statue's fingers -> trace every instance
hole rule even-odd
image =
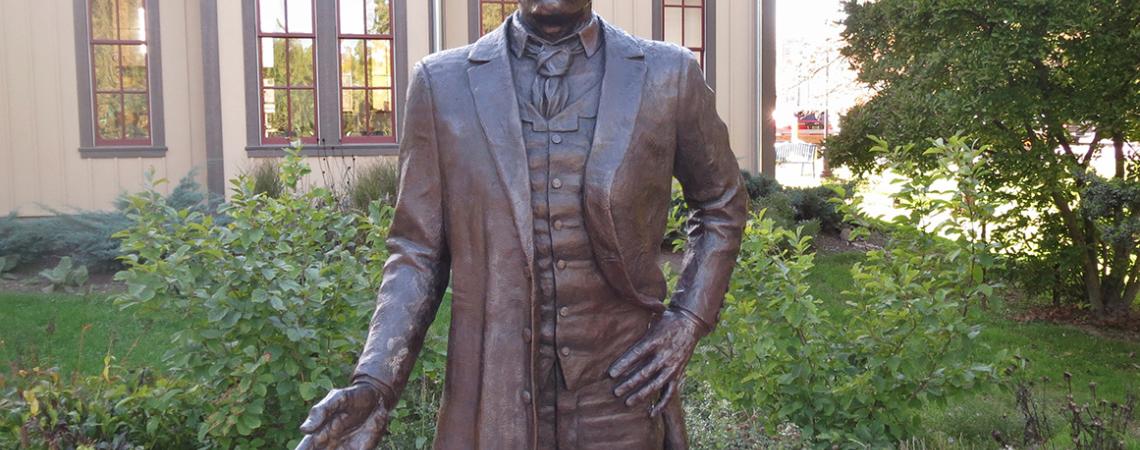
[[[672,399],[672,398],[676,396],[679,391],[680,379],[671,381],[667,384],[664,392],[656,404],[651,408],[650,413],[650,417],[657,417],[665,408]]]
[[[660,370],[655,373],[652,379],[633,394],[628,397],[625,402],[627,406],[632,406],[643,402],[655,393],[659,392],[672,378],[668,370]]]
[[[333,447],[337,442],[342,440],[347,435],[348,427],[347,414],[343,413],[339,413],[331,417],[327,422],[314,436],[314,444],[321,449]]]
[[[369,449],[375,448],[379,443],[382,437],[386,427],[388,416],[387,412],[383,407],[375,409],[367,420],[350,435],[340,446],[346,450]]]
[[[294,450],[317,450],[319,447],[316,445],[314,436],[310,434],[306,434]]]
[[[649,349],[651,345],[646,341],[642,340],[629,349],[611,365],[608,371],[610,378],[619,378],[632,368],[635,364],[645,357],[650,354]]]
[[[664,367],[664,362],[660,357],[656,357],[637,370],[630,376],[615,387],[614,394],[619,397],[623,397],[630,392],[642,386],[648,380]]]
[[[339,390],[332,390],[326,396],[311,409],[308,416],[300,428],[303,433],[312,434],[318,429],[322,427],[330,413],[340,409],[344,401],[344,397]]]

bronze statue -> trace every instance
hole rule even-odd
[[[605,448],[639,449],[688,448],[679,396],[681,377],[697,342],[715,326],[736,258],[747,213],[746,193],[711,91],[693,54],[677,46],[635,38],[601,20],[592,11],[590,0],[519,0],[520,11],[473,45],[431,55],[417,65],[409,90],[400,160],[402,179],[388,245],[391,251],[367,341],[349,388],[334,390],[314,408],[301,428],[306,435],[299,448],[373,449],[378,443],[450,280],[453,294],[446,378],[435,443],[439,449]],[[666,306],[666,282],[657,263],[669,208],[672,177],[678,178],[695,213],[678,286]]]

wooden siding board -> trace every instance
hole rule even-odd
[[[11,66],[9,63],[7,47],[4,43],[0,43],[0,63],[5,67],[0,69],[0,110],[0,142],[8,143],[13,141],[10,126],[10,84],[7,72]],[[0,213],[6,213],[15,207],[13,172],[15,168],[12,145],[0,145]],[[0,24],[4,25],[0,32],[0,38],[7,38],[6,34],[2,30],[8,28],[5,21],[14,14],[11,9],[15,7],[7,2],[0,2]]]

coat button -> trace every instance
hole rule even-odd
[[[560,189],[563,185],[563,181],[558,178],[554,178],[551,182],[551,186],[555,189]]]
[[[553,225],[555,230],[560,230],[563,228],[564,224],[561,220],[555,220],[554,224]]]
[[[569,308],[565,306],[559,309],[559,315],[562,317],[567,317],[569,314]]]
[[[521,394],[521,395],[523,402],[528,404],[532,401],[532,397],[531,393],[527,390],[523,390]]]
[[[558,260],[556,264],[557,268],[560,269],[565,269],[567,266],[567,262],[564,260]]]
[[[532,330],[529,328],[525,328],[522,333],[524,341],[528,343],[531,342],[532,336]]]
[[[570,349],[567,347],[562,347],[560,351],[561,355],[564,356],[569,356],[570,354]]]
[[[552,134],[551,139],[554,144],[558,144],[562,143],[563,139],[561,135],[559,134]]]

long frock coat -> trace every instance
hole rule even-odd
[[[387,242],[390,252],[367,342],[354,375],[372,378],[401,393],[449,282],[453,290],[445,385],[435,444],[436,449],[524,449],[536,447],[534,406],[524,394],[535,385],[534,366],[537,343],[524,338],[524,331],[537,325],[533,271],[534,251],[528,167],[509,63],[507,29],[501,27],[469,46],[433,54],[416,65],[408,92],[400,160],[401,180],[394,221]],[[671,181],[674,176],[682,185],[687,203],[695,210],[680,279],[670,301],[712,327],[716,322],[738,251],[747,212],[747,197],[724,123],[718,118],[713,95],[692,52],[674,45],[635,38],[603,21],[605,70],[595,136],[586,167],[583,196],[585,220],[598,265],[612,287],[630,302],[656,312],[665,311],[666,283],[657,262],[670,205]],[[685,448],[680,402],[672,402],[665,417],[670,448]]]

